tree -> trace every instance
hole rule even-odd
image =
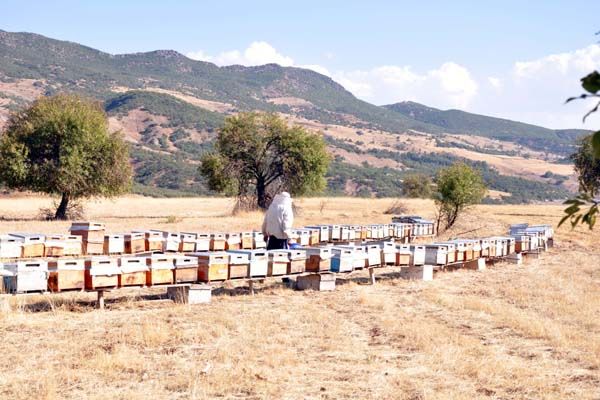
[[[288,126],[284,120],[274,114],[249,112],[240,114],[227,118],[223,127],[219,130],[214,151],[205,155],[202,159],[200,173],[206,178],[211,189],[222,193],[244,197],[250,196],[258,207],[265,209],[276,192],[286,190],[295,195],[321,191],[325,186],[325,176],[330,160],[325,143],[320,135],[310,133],[300,126]]]
[[[584,139],[577,153],[571,157],[576,163],[576,170],[579,174],[580,193],[574,198],[568,200],[563,203],[569,206],[565,210],[565,215],[559,223],[560,227],[565,221],[569,220],[573,228],[579,224],[587,224],[590,229],[593,229],[596,221],[596,217],[599,212],[600,201],[594,198],[598,194],[597,177],[594,179],[595,169],[592,165],[600,158],[600,130]],[[577,99],[600,98],[600,74],[597,70],[581,79],[583,89],[587,92],[579,96],[567,99],[567,103]],[[597,111],[600,107],[600,99],[591,110],[583,116],[584,123],[589,115]],[[582,168],[578,169],[577,164],[579,160]],[[590,159],[597,160],[591,163]],[[587,206],[587,210],[581,208]]]
[[[429,176],[422,174],[417,173],[405,176],[402,183],[402,194],[407,197],[412,198],[431,198],[432,194],[432,182]]]
[[[457,162],[450,166],[439,171],[436,177],[436,182],[437,188],[434,197],[437,207],[438,217],[437,219],[438,231],[441,221],[445,221],[445,229],[452,227],[457,220],[459,215],[469,206],[481,202],[487,190],[480,172],[463,162]]]
[[[27,108],[12,114],[4,134],[0,139],[0,182],[4,183],[8,188],[60,195],[61,200],[55,214],[55,219],[66,219],[69,201],[97,196],[109,197],[123,193],[130,188],[132,171],[129,162],[128,148],[119,132],[109,133],[107,117],[99,103],[73,95],[60,94],[50,97],[42,97]]]

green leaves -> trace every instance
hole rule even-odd
[[[582,85],[583,88],[590,93],[595,94],[599,91],[600,91],[600,73],[597,72],[599,71],[595,71],[584,77],[581,79]]]
[[[596,131],[592,136],[591,142],[592,144],[594,157],[597,159],[600,159],[600,131]]]
[[[559,227],[569,219],[572,228],[575,228],[579,223],[583,224],[587,224],[590,230],[593,229],[597,219],[599,202],[595,200],[588,194],[580,194],[573,199],[569,199],[563,203],[570,206],[564,210],[566,215],[560,220]],[[582,207],[589,206],[585,212],[582,211]]]

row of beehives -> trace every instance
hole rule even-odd
[[[440,267],[468,262],[482,258],[501,258],[517,253],[533,251],[546,247],[552,238],[551,228],[540,230],[534,227],[533,231],[521,232],[517,236],[495,237],[475,239],[461,239],[422,245],[397,244],[392,241],[363,245],[332,245],[291,250],[236,250],[209,252],[193,252],[185,255],[173,254],[150,254],[146,256],[94,257],[83,259],[59,259],[49,262],[41,260],[16,261],[0,266],[4,280],[5,289],[10,292],[44,291],[48,289],[54,291],[85,289],[92,290],[131,286],[150,286],[177,283],[205,282],[289,275],[307,272],[350,272],[356,269],[389,265],[400,266],[410,266],[431,265]]]
[[[140,230],[122,234],[105,234],[105,225],[101,223],[87,222],[73,224],[70,229],[70,234],[44,235],[39,234],[15,233],[0,236],[0,258],[26,258],[122,254],[135,254],[154,251],[169,252],[191,252],[245,249],[259,249],[267,247],[262,232],[224,233],[183,233],[154,230]],[[303,246],[333,242],[392,238],[396,239],[433,236],[433,224],[417,223],[393,223],[362,226],[356,225],[318,225],[294,230],[297,243]]]

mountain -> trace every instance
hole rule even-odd
[[[323,134],[335,159],[328,176],[330,193],[339,194],[395,196],[400,193],[403,176],[415,172],[434,174],[436,169],[460,159],[467,160],[484,171],[494,199],[509,201],[538,200],[564,198],[567,189],[573,187],[572,168],[561,161],[571,152],[573,138],[582,133],[576,130],[555,131],[535,126],[453,110],[443,111],[413,103],[402,103],[381,107],[360,100],[330,78],[310,70],[269,64],[255,67],[233,66],[220,67],[208,62],[192,60],[173,50],[160,50],[142,53],[113,55],[71,42],[57,40],[31,33],[15,33],[0,31],[0,129],[12,110],[21,108],[39,96],[67,91],[79,93],[103,101],[112,129],[121,129],[132,146],[132,159],[136,173],[136,192],[158,195],[207,194],[206,186],[196,172],[200,155],[211,148],[216,130],[227,116],[240,111],[260,110],[279,113],[291,123],[297,123]],[[528,195],[525,189],[534,187],[536,193]]]
[[[553,130],[529,124],[498,118],[475,114],[459,110],[441,110],[410,101],[382,106],[401,115],[429,124],[436,126],[448,133],[456,133],[480,136],[518,143],[539,150],[550,150],[554,152],[568,154],[572,151],[573,142],[577,137],[590,132],[583,130]]]

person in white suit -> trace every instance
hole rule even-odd
[[[292,237],[292,228],[294,219],[291,195],[287,192],[283,192],[275,196],[265,215],[262,227],[262,231],[267,241],[267,250],[282,249],[288,249],[289,241]]]

